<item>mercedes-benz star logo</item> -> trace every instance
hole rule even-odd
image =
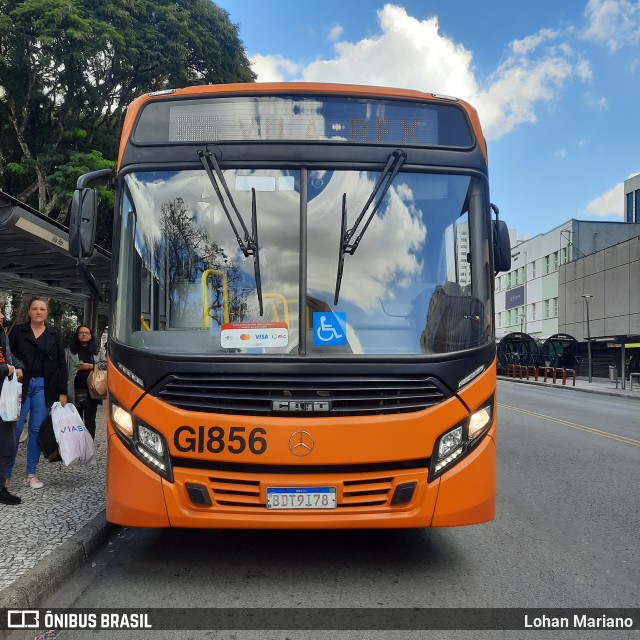
[[[308,455],[314,449],[314,441],[311,435],[305,431],[296,431],[291,436],[289,440],[289,450],[295,455],[301,457]]]

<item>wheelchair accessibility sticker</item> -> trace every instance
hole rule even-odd
[[[347,344],[346,325],[346,313],[342,312],[313,312],[313,344],[317,346],[335,346]]]

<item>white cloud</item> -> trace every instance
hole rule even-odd
[[[259,82],[278,82],[283,81],[289,76],[297,72],[299,68],[297,64],[279,55],[263,55],[257,54],[250,57],[250,63],[253,70],[257,75]]]
[[[439,25],[436,17],[421,21],[407,15],[405,9],[392,5],[387,5],[378,12],[381,34],[355,42],[340,42],[335,45],[336,56],[332,59],[316,61],[304,69],[302,76],[306,81],[324,81],[405,87],[425,91],[463,96],[477,93],[476,81],[471,68],[472,54],[462,46],[439,34]]]
[[[583,34],[584,39],[606,44],[610,50],[614,51],[626,45],[640,44],[640,3],[633,0],[589,0],[585,13],[587,20],[587,26]]]
[[[553,155],[558,158],[564,159],[566,157],[567,153],[567,152],[566,148],[562,148],[556,151],[555,151]]]
[[[537,103],[553,101],[576,73],[571,61],[559,55],[533,61],[526,58],[512,58],[503,63],[493,75],[489,89],[470,98],[476,104],[488,139],[496,139],[508,133],[521,123],[533,123],[538,120],[534,108]]]
[[[338,24],[336,24],[330,29],[329,34],[329,39],[334,41],[339,39],[341,36],[344,30],[342,26]]]
[[[520,40],[516,40],[511,43],[511,50],[517,55],[526,55],[536,49],[539,45],[548,40],[556,39],[559,35],[558,31],[547,29],[542,29],[536,34],[524,38]]]
[[[563,89],[576,78],[586,81],[592,79],[588,61],[577,59],[568,45],[561,43],[551,46],[551,41],[558,40],[559,31],[544,29],[533,35],[511,43],[509,56],[484,83],[477,77],[473,62],[473,52],[441,33],[437,16],[422,20],[409,16],[404,8],[387,3],[378,13],[380,33],[356,42],[341,41],[335,44],[335,55],[332,59],[318,60],[302,68],[281,57],[255,56],[251,61],[260,81],[300,79],[304,81],[350,83],[400,87],[457,96],[468,101],[478,109],[487,140],[498,139],[523,123],[536,122],[536,108],[539,104],[555,100]]]
[[[581,81],[585,82],[589,82],[592,80],[593,76],[590,64],[587,60],[580,59],[576,66],[576,71]]]
[[[592,214],[599,217],[609,216],[613,215],[622,219],[624,215],[624,182],[620,182],[605,193],[591,201],[587,205],[586,209]],[[631,173],[627,179],[637,175],[636,173]]]
[[[604,111],[608,110],[609,106],[607,98],[604,96],[599,97],[589,93],[585,95],[585,101],[588,106],[593,109],[599,111]]]

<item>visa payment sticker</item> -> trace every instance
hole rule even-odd
[[[286,347],[288,343],[288,324],[281,322],[275,322],[271,323],[226,323],[221,326],[221,346],[224,348],[265,348]]]

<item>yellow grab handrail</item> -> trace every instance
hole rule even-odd
[[[289,316],[289,309],[288,302],[284,296],[280,293],[276,292],[267,292],[263,294],[263,299],[274,298],[278,299],[281,301],[283,309],[284,321],[290,327]],[[271,306],[273,313],[275,322],[278,322],[279,320],[275,303],[272,300]]]

